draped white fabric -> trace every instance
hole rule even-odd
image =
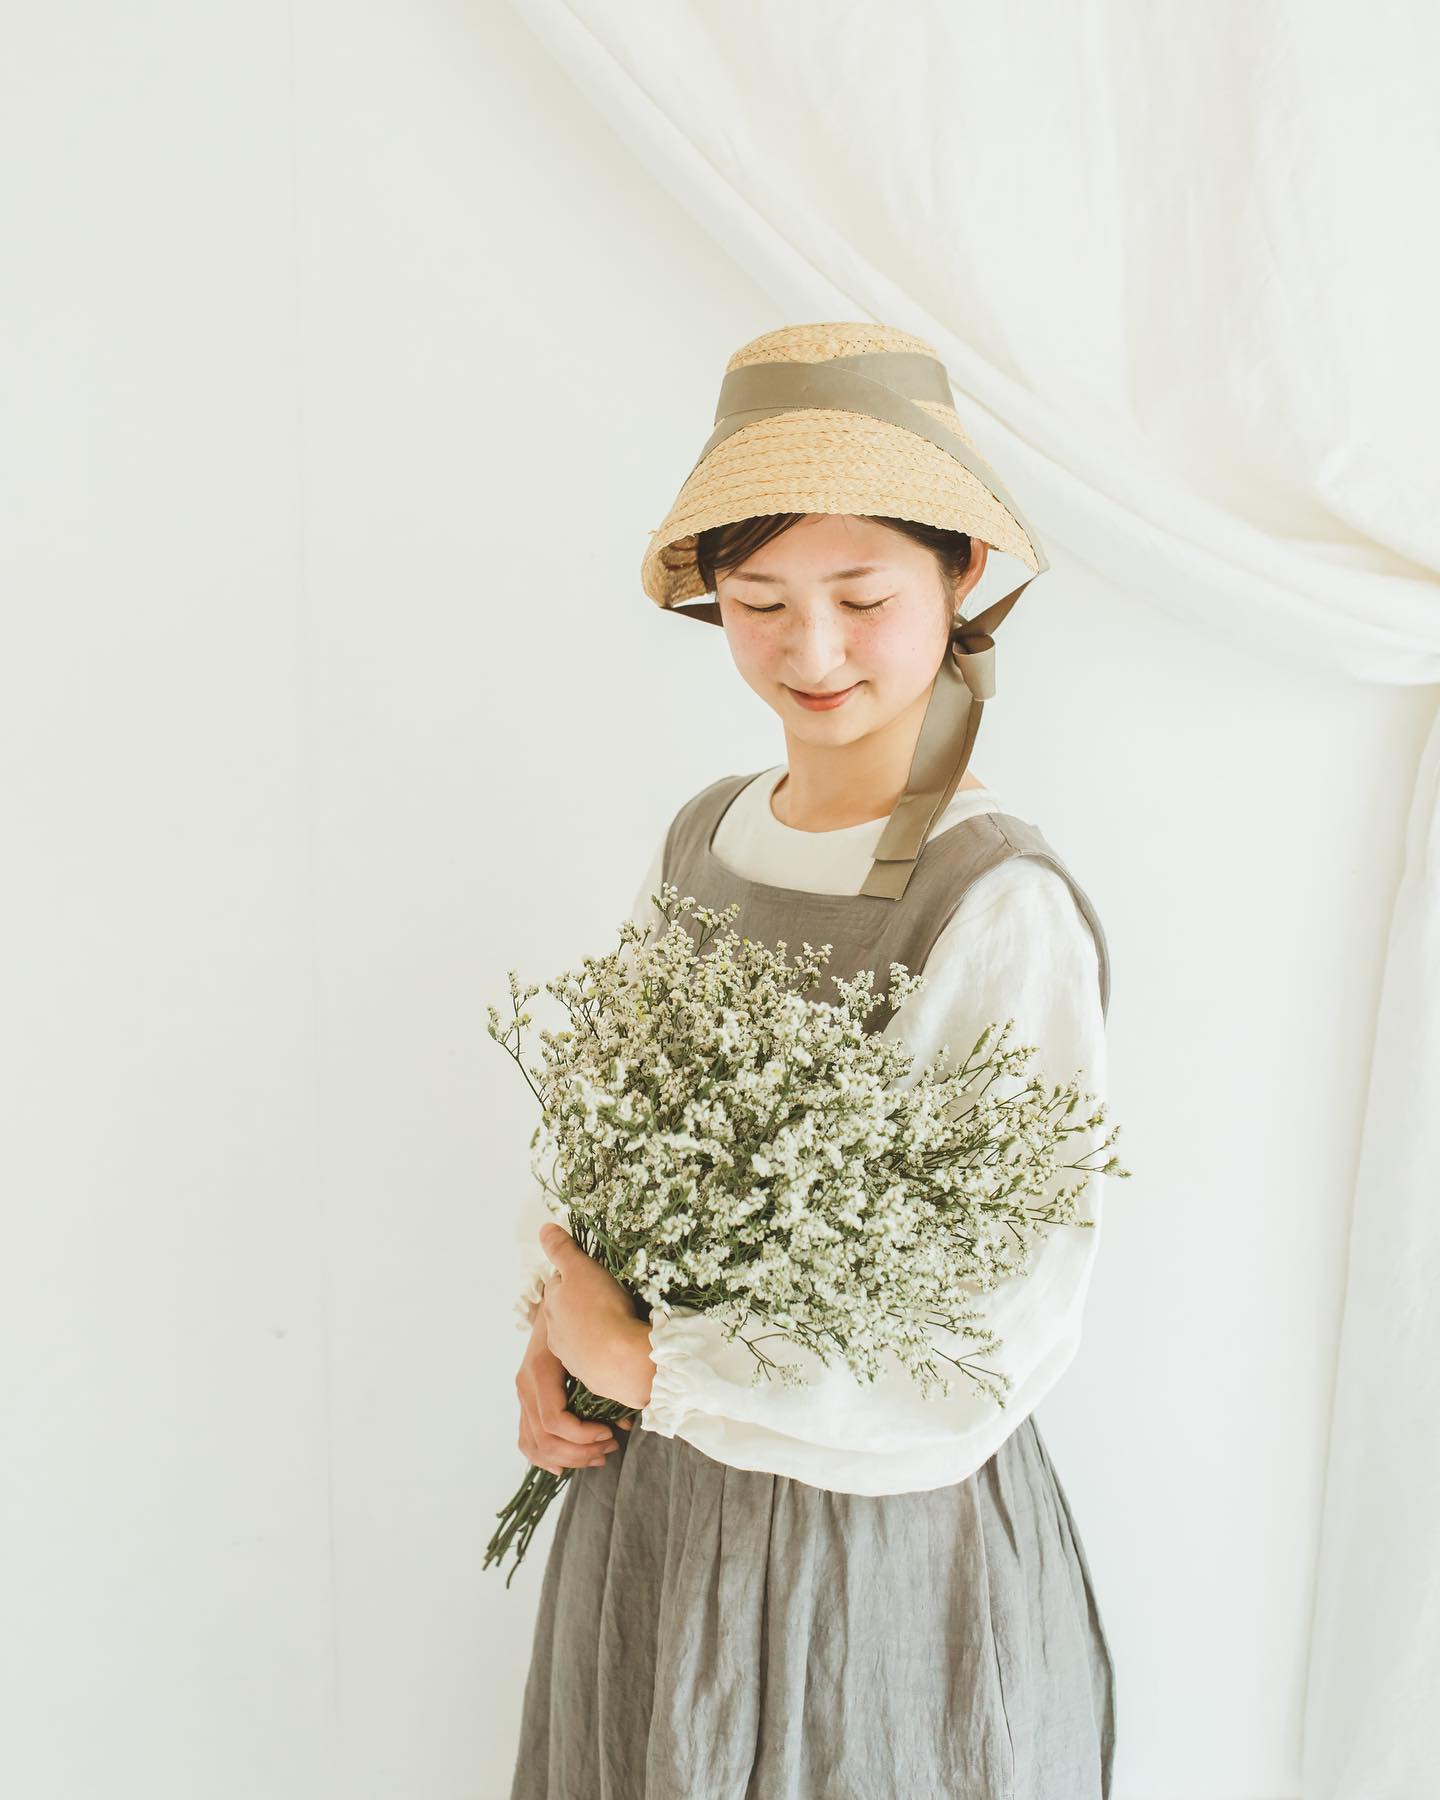
[[[1370,683],[1440,683],[1440,366],[1432,320],[1440,257],[1422,202],[1440,190],[1434,98],[1440,67],[1440,15],[1411,3],[1348,8],[1327,0],[1184,9],[1131,3],[847,6],[824,0],[631,1],[513,0],[514,7],[650,171],[775,297],[777,322],[870,317],[919,333],[945,358],[967,427],[1051,541],[1150,603]],[[1393,916],[1354,1211],[1308,1682],[1304,1800],[1414,1800],[1440,1769],[1440,1717],[1432,1703],[1440,1650],[1440,1317],[1440,1108],[1440,725],[1422,756]]]

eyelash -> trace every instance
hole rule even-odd
[[[889,604],[891,596],[878,602],[861,605],[847,602],[843,604],[850,610],[866,613],[876,611]],[[766,616],[783,609],[778,604],[768,607],[756,607],[740,601],[743,609],[757,615]]]

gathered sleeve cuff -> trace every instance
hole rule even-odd
[[[554,1272],[554,1266],[539,1243],[538,1232],[547,1221],[564,1222],[550,1203],[550,1196],[533,1176],[514,1214],[514,1251],[517,1273],[520,1284],[513,1307],[517,1329],[529,1333],[542,1295],[544,1284]]]

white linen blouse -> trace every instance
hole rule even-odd
[[[1099,1243],[1104,1176],[1092,1174],[1077,1209],[1095,1228],[1055,1225],[1032,1252],[1029,1273],[1008,1278],[987,1294],[967,1295],[1002,1342],[1001,1352],[981,1360],[1010,1374],[1013,1384],[1003,1408],[959,1369],[936,1359],[951,1384],[951,1395],[925,1397],[909,1372],[896,1363],[870,1384],[790,1343],[782,1353],[803,1366],[808,1385],[791,1389],[771,1380],[752,1387],[753,1353],[725,1336],[707,1316],[684,1309],[651,1315],[652,1393],[638,1427],[682,1438],[714,1460],[840,1492],[886,1495],[958,1483],[980,1467],[1060,1379],[1079,1349],[1084,1304]],[[977,878],[943,928],[924,966],[928,984],[893,1012],[883,1029],[901,1035],[923,1066],[946,1044],[963,1057],[988,1023],[1014,1017],[1014,1041],[1036,1045],[1040,1078],[1063,1083],[1078,1070],[1081,1089],[1104,1099],[1106,1048],[1096,945],[1064,879],[1044,862],[1014,855]],[[761,773],[733,798],[711,846],[718,859],[747,879],[814,892],[857,894],[870,868],[885,819],[815,833],[786,826],[771,811],[771,795],[787,768],[783,763]],[[520,1217],[521,1243],[530,1278],[516,1309],[526,1330],[541,1288],[552,1269],[535,1235],[552,1213],[537,1182]],[[987,787],[958,789],[934,829],[936,833],[974,814],[1005,809]],[[664,837],[631,907],[634,920],[658,925],[649,897],[660,888]],[[1066,1161],[1078,1161],[1101,1140],[1100,1129],[1067,1141]],[[975,1348],[957,1334],[934,1328],[936,1346],[954,1356]]]

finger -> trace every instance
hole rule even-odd
[[[542,1437],[538,1446],[540,1457],[571,1468],[597,1466],[603,1464],[611,1452],[619,1447],[616,1442],[604,1447],[594,1446],[581,1447],[566,1443],[562,1440],[547,1440]]]
[[[563,1368],[557,1363],[533,1373],[521,1397],[522,1410],[529,1410],[535,1427],[554,1436],[584,1445],[614,1439],[609,1427],[604,1421],[584,1420],[567,1407]]]
[[[578,1248],[572,1235],[554,1221],[548,1221],[540,1226],[537,1234],[541,1248],[557,1268],[562,1268],[569,1252]]]
[[[562,1453],[582,1459],[600,1452],[612,1450],[618,1446],[618,1438],[613,1435],[607,1435],[581,1440],[568,1439],[557,1434],[549,1434],[542,1422],[535,1434],[537,1441],[555,1453]]]
[[[581,1445],[615,1441],[609,1425],[603,1421],[582,1419],[567,1406],[563,1366],[557,1363],[535,1372],[528,1396],[522,1398],[522,1409],[528,1399],[537,1427],[555,1437],[566,1438]]]
[[[543,1389],[533,1410],[533,1422],[539,1434],[547,1434],[558,1441],[566,1441],[578,1447],[591,1447],[601,1442],[614,1441],[613,1432],[604,1421],[583,1419],[563,1405],[563,1391],[559,1400]]]
[[[601,1422],[582,1419],[562,1405],[557,1407],[552,1400],[542,1397],[538,1410],[538,1423],[544,1431],[557,1439],[566,1440],[578,1445],[588,1445],[603,1441],[614,1441],[610,1427]]]
[[[552,1474],[557,1474],[562,1472],[559,1466],[545,1456],[534,1442],[528,1430],[522,1429],[517,1441],[518,1447],[528,1463],[543,1469]]]
[[[563,1441],[551,1439],[543,1432],[534,1430],[527,1424],[521,1433],[518,1442],[520,1450],[528,1462],[553,1474],[561,1474],[571,1469],[603,1463],[605,1456],[589,1447],[581,1448]]]

